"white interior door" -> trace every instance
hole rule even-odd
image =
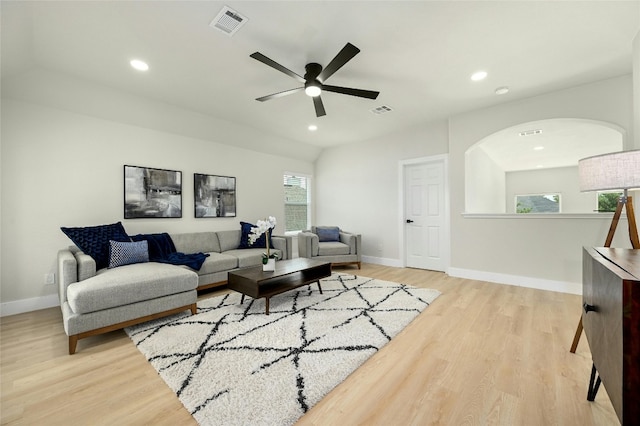
[[[407,267],[441,271],[445,271],[446,267],[445,249],[448,236],[446,229],[445,187],[445,172],[444,161],[435,161],[422,163],[405,165],[404,171],[405,253]]]

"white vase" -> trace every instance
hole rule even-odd
[[[266,264],[263,264],[263,271],[275,271],[275,265],[276,259],[272,258],[269,258]]]

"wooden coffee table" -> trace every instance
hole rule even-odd
[[[264,297],[266,302],[265,313],[269,316],[269,305],[270,297],[317,281],[320,293],[322,294],[320,279],[331,276],[331,263],[303,258],[296,259],[277,261],[275,265],[275,271],[263,271],[261,266],[245,268],[228,273],[228,287],[242,294],[241,305],[244,301],[245,294],[255,299]]]

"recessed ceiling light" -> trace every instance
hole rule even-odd
[[[495,93],[497,95],[501,95],[505,94],[509,92],[509,88],[507,86],[504,86],[496,88]]]
[[[537,146],[533,148],[534,150],[539,151],[544,149],[544,146]]]
[[[130,61],[130,65],[135,69],[141,71],[147,71],[149,68],[148,64],[141,60],[135,59],[134,59]]]
[[[309,131],[316,131],[318,127],[317,126],[312,124],[313,125],[309,125],[308,128]]]
[[[480,81],[486,78],[488,74],[487,73],[486,71],[478,71],[471,75],[471,80],[476,81]]]

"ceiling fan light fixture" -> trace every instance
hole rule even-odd
[[[320,95],[321,93],[321,89],[318,83],[316,82],[309,82],[305,84],[305,91],[306,95],[312,97],[316,97]]]

